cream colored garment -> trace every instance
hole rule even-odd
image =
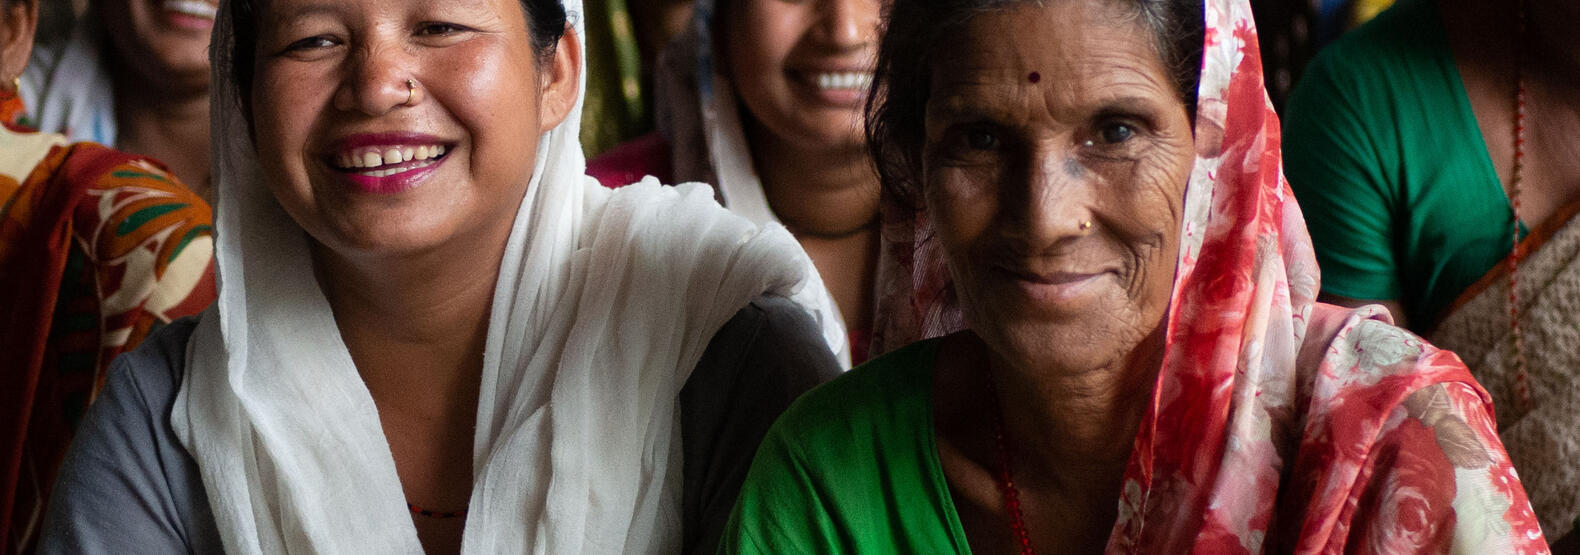
[[[1512,331],[1508,318],[1508,282],[1502,263],[1492,272],[1497,276],[1481,291],[1459,305],[1430,335],[1434,344],[1457,353],[1491,396],[1498,420],[1498,432],[1528,492],[1544,533],[1553,540],[1570,533],[1580,512],[1580,450],[1580,380],[1576,380],[1580,362],[1580,242],[1580,217],[1573,218],[1519,263],[1518,275],[1522,338],[1528,365],[1528,384],[1532,408],[1526,413],[1517,399]]]
[[[716,12],[714,0],[700,0],[694,4],[691,27],[671,41],[660,58],[656,87],[657,124],[670,144],[676,180],[714,183],[718,199],[730,209],[758,225],[781,224],[768,202],[761,180],[755,170],[752,155],[740,117],[740,102],[734,97],[734,86],[715,61],[712,32]],[[843,368],[851,367],[851,349],[843,317],[835,310],[833,320],[825,323],[823,333]],[[809,271],[817,275],[817,268],[809,266]],[[833,307],[834,302],[831,296],[827,302]]]
[[[810,262],[782,226],[758,227],[718,206],[705,186],[662,187],[652,181],[611,192],[584,175],[584,158],[577,141],[580,100],[564,123],[544,136],[536,154],[536,167],[507,244],[489,324],[474,447],[474,483],[463,541],[465,553],[673,553],[680,543],[680,464],[676,395],[713,335],[737,310],[764,293],[785,295],[810,307],[820,322],[832,317],[821,284],[804,273]],[[229,79],[229,3],[222,2],[215,32],[214,57],[219,301],[202,317],[189,346],[187,371],[172,413],[172,428],[198,464],[227,553],[421,553],[377,410],[339,335],[329,306],[313,277],[305,236],[261,184],[249,141],[233,130],[245,128]],[[565,1],[572,21],[580,22],[580,0]]]

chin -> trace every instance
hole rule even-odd
[[[1075,372],[1100,368],[1126,357],[1141,341],[1145,335],[1115,316],[1123,311],[1093,309],[1058,315],[1030,312],[1021,307],[1010,307],[974,318],[968,315],[971,327],[996,354],[1012,364],[1025,368]]]

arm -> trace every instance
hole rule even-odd
[[[1344,83],[1346,75],[1327,62],[1330,56],[1324,56],[1313,64],[1291,95],[1285,120],[1285,173],[1306,219],[1323,277],[1321,301],[1348,307],[1381,304],[1389,309],[1399,326],[1409,328],[1401,300],[1403,291],[1396,254],[1395,194],[1398,186],[1386,167],[1394,162],[1378,145],[1384,142],[1370,126],[1381,125],[1361,116],[1355,103],[1359,101]]]
[[[1393,319],[1393,324],[1402,328],[1409,329],[1410,325],[1401,302],[1395,299],[1369,300],[1338,296],[1324,292],[1319,294],[1318,301],[1348,308],[1358,308],[1369,305],[1380,305],[1389,311]]]
[[[195,464],[174,437],[169,425],[169,409],[175,399],[190,323],[180,321],[162,330],[140,349],[115,360],[99,399],[92,405],[63,463],[44,523],[39,553],[155,553],[220,552],[221,546]]]
[[[1457,382],[1436,383],[1413,393],[1395,409],[1361,469],[1350,498],[1358,501],[1343,551],[1352,553],[1543,553],[1547,548],[1529,501],[1495,432],[1495,425],[1485,401],[1471,385]]]
[[[827,347],[814,320],[796,304],[784,298],[764,296],[742,309],[715,335],[681,393],[684,475],[683,512],[685,551],[693,553],[713,553],[754,455],[775,419],[802,393],[839,375],[841,368]]]
[[[780,426],[776,426],[762,442],[719,542],[718,554],[837,553],[844,551],[839,545],[830,541],[839,537],[817,494],[818,487]]]

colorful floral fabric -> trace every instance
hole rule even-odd
[[[112,358],[140,343],[153,329],[176,318],[201,312],[214,298],[211,216],[208,206],[154,162],[89,143],[68,144],[60,135],[28,133],[0,126],[0,354],[0,489],[0,545],[25,546],[35,538],[53,478],[78,421],[102,384]]]
[[[1265,92],[1254,23],[1247,0],[1207,0],[1204,54],[1196,122],[1197,159],[1187,188],[1177,275],[1168,322],[1165,358],[1129,464],[1109,553],[1336,553],[1543,553],[1548,550],[1524,492],[1497,437],[1490,400],[1457,357],[1392,326],[1386,313],[1375,307],[1351,311],[1314,303],[1320,277],[1301,213],[1281,174],[1279,123]],[[875,352],[960,329],[963,323],[925,215],[915,217],[889,204],[885,216],[885,254]]]

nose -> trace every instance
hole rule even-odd
[[[348,112],[360,112],[367,115],[379,115],[406,104],[413,96],[407,80],[413,78],[414,61],[402,48],[378,44],[367,44],[347,60],[343,78],[333,98],[334,108]]]
[[[875,41],[879,15],[879,4],[877,0],[823,0],[823,16],[818,26],[819,35],[826,43],[843,49],[858,48]]]
[[[1095,220],[1092,208],[1097,177],[1070,154],[1056,149],[1033,153],[1022,166],[1018,184],[1010,183],[1001,207],[1005,222],[1014,230],[1010,233],[1024,241],[1027,248],[1034,251],[1047,248],[1091,234],[1102,224]]]

